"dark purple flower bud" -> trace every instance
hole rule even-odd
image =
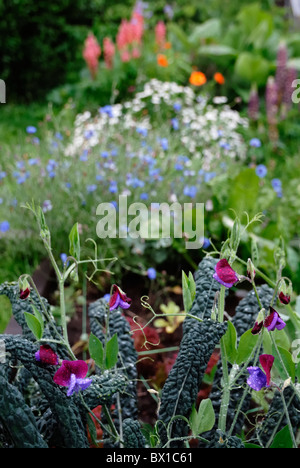
[[[263,321],[259,322],[256,322],[252,330],[251,331],[252,334],[254,335],[259,334],[262,329],[263,325]]]
[[[290,303],[290,299],[291,299],[289,295],[286,295],[281,291],[279,295],[279,299],[281,303],[286,305]]]
[[[215,268],[215,273],[213,276],[214,279],[224,286],[228,288],[230,288],[236,283],[240,280],[236,272],[231,267],[226,259],[221,259],[217,264]]]
[[[24,289],[26,290],[21,290],[20,292],[20,296],[19,296],[21,300],[26,300],[30,295],[30,289],[28,288]]]

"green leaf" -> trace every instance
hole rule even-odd
[[[252,443],[246,443],[244,444],[245,448],[262,448],[260,445]]]
[[[116,365],[118,360],[118,355],[119,349],[117,337],[117,334],[114,334],[112,338],[107,342],[106,349],[106,354],[105,365],[106,369],[110,369]]]
[[[251,329],[250,329],[243,334],[240,339],[239,345],[237,350],[236,363],[239,365],[246,361],[248,359],[252,352],[256,344],[259,337],[259,335],[254,335],[251,333]]]
[[[33,309],[34,315],[37,319],[39,321],[41,328],[41,332],[43,336],[44,328],[44,322],[43,317],[41,313],[36,307],[34,304],[31,304]]]
[[[274,362],[274,366],[278,369],[280,376],[285,381],[288,377],[292,377],[291,378],[294,383],[295,379],[296,370],[291,353],[287,350],[279,346],[277,346],[278,351],[280,355],[281,360],[279,358],[274,347],[273,348],[273,354],[275,358]],[[285,371],[284,368],[285,368],[289,375],[287,376]]]
[[[237,333],[235,328],[231,321],[227,321],[228,325],[227,330],[223,338],[223,342],[225,346],[227,358],[230,363],[230,364],[234,364],[236,359],[237,353]]]
[[[244,213],[244,211],[248,213],[250,217],[256,214],[260,210],[257,210],[257,201],[259,193],[259,178],[256,174],[254,169],[250,168],[246,168],[239,173],[231,182],[229,192],[228,206],[236,212],[237,216],[241,217]]]
[[[33,314],[26,312],[24,312],[24,317],[25,315],[26,322],[29,328],[32,332],[37,340],[39,340],[42,338],[43,330],[39,321]]]
[[[69,249],[70,255],[76,259],[78,262],[80,259],[80,250],[81,252],[80,243],[80,238],[79,234],[78,223],[76,223],[73,227],[69,235]]]
[[[192,33],[189,38],[189,40],[192,44],[197,45],[202,39],[206,39],[210,38],[215,39],[221,36],[221,23],[220,19],[216,18],[212,18],[199,25],[194,28]]]
[[[104,363],[104,351],[102,342],[93,334],[91,333],[90,337],[89,338],[89,349],[90,357],[94,360],[96,365],[101,369],[103,369]]]
[[[210,56],[217,56],[215,57],[221,56],[219,57],[226,56],[233,57],[237,56],[237,51],[234,49],[228,46],[220,44],[211,44],[209,45],[202,46],[198,49],[198,53],[199,55]]]
[[[230,238],[230,245],[231,249],[235,252],[237,252],[240,243],[241,237],[241,226],[240,219],[237,217],[234,222],[233,225]]]
[[[10,300],[5,296],[0,296],[0,311],[1,309],[0,318],[0,334],[4,333],[5,330],[10,321],[12,314],[12,306]]]
[[[189,272],[189,276],[188,278],[184,271],[182,271],[182,285],[183,297],[184,309],[187,314],[190,310],[192,306],[195,297],[196,289],[195,281],[191,272]]]
[[[215,423],[215,414],[212,403],[210,399],[206,399],[201,401],[198,411],[195,408],[195,406],[193,406],[189,421],[192,432],[194,436],[198,436],[199,434],[203,433],[212,429]]]
[[[89,432],[92,442],[94,446],[97,446],[97,434],[96,427],[94,421],[89,413],[87,413],[87,423]]]
[[[257,85],[261,85],[265,84],[267,80],[271,70],[271,63],[269,62],[261,56],[248,52],[242,52],[238,57],[235,64],[235,73],[241,78],[251,84],[256,83]]]
[[[274,438],[273,442],[270,448],[293,448],[293,443],[290,432],[288,426],[286,426],[278,432]]]

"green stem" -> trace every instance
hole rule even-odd
[[[224,432],[226,431],[226,423],[230,397],[230,390],[228,368],[228,363],[226,349],[224,341],[224,337],[222,337],[220,343],[221,354],[221,358],[223,373],[223,390],[221,403],[218,424],[218,428]],[[222,285],[220,290],[218,310],[218,318],[220,323],[223,323],[224,319],[225,297],[225,286]]]
[[[289,379],[290,377],[282,358],[277,346],[275,339],[272,332],[269,332],[270,337],[278,358],[283,369],[286,375],[286,379]],[[291,380],[290,385],[300,401],[300,394],[297,388]]]
[[[291,437],[293,444],[293,448],[297,448],[297,444],[295,438],[293,428],[290,419],[288,410],[283,393],[283,392],[280,391],[280,393],[284,409],[285,414],[286,416],[287,422],[289,429]]]
[[[117,442],[120,438],[117,430],[113,421],[111,417],[111,415],[106,405],[103,405],[102,408],[106,418],[107,418],[108,423],[111,429],[113,436]]]

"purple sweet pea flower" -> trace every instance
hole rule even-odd
[[[231,267],[226,259],[221,259],[217,264],[215,268],[215,273],[212,277],[222,285],[228,288],[231,288],[235,283],[239,281],[239,278],[237,274]]]
[[[57,354],[55,353],[49,345],[42,345],[39,350],[35,353],[35,357],[37,361],[45,364],[52,365],[58,365],[59,361]]]
[[[247,381],[248,384],[253,390],[258,391],[265,387],[269,387],[271,382],[271,371],[274,361],[274,356],[266,354],[262,354],[259,358],[260,363],[263,368],[265,372],[264,372],[258,367],[252,366],[247,368],[250,375]]]
[[[256,322],[251,332],[254,335],[259,334],[263,327],[267,328],[268,331],[274,331],[275,329],[282,330],[286,325],[286,324],[281,318],[276,310],[271,307],[270,308],[270,314],[263,320],[259,322]]]
[[[67,396],[71,396],[75,393],[77,393],[81,390],[87,389],[92,383],[92,379],[85,378],[87,374],[88,370],[88,366],[86,362],[81,360],[73,361],[69,361],[63,360],[61,366],[54,375],[53,379],[55,383],[61,386],[68,387]]]
[[[271,307],[270,308],[270,315],[266,318],[264,322],[264,326],[269,330],[267,331],[274,331],[275,329],[282,330],[286,325],[286,324],[281,318],[276,310]]]
[[[248,379],[247,380],[248,385],[254,390],[259,392],[262,388],[266,387],[267,380],[266,376],[262,370],[258,367],[255,367],[251,366],[253,367],[248,367],[247,369],[250,375]]]
[[[130,307],[131,303],[131,299],[127,297],[125,293],[116,285],[113,285],[112,294],[109,303],[109,307],[111,311],[117,309],[119,306],[123,309],[127,309]]]

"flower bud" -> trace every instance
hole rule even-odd
[[[30,286],[27,280],[28,279],[20,279],[19,282],[20,295],[19,296],[21,300],[26,300],[30,295]]]
[[[292,291],[292,285],[290,281],[288,285],[284,279],[281,279],[278,289],[278,297],[280,302],[285,305],[289,304],[290,302]]]
[[[256,274],[254,266],[252,260],[249,258],[247,262],[247,274],[248,276],[251,280],[253,283]]]

